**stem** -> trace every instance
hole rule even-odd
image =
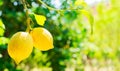
[[[54,8],[49,6],[41,0],[37,0],[37,1],[39,4],[43,4],[45,6],[50,10],[52,10],[57,11],[60,15],[64,15],[60,13],[63,11],[65,10],[54,9],[56,8]]]
[[[76,10],[74,11],[79,10],[81,9],[79,8],[74,8],[71,6],[73,8],[63,9],[58,9],[51,7],[45,3],[41,0],[37,0],[37,1],[39,4],[43,4],[45,6],[50,10],[59,11],[59,12],[71,10]]]
[[[50,10],[53,10],[58,12],[62,12],[68,10],[78,10],[76,9],[62,9],[60,10],[49,6],[41,0],[37,0],[37,1],[39,4],[43,4],[45,6]]]
[[[47,5],[47,4],[40,0],[37,0],[38,2],[44,5],[50,10],[60,11],[60,10],[53,8]]]
[[[31,28],[30,24],[31,20],[31,18],[29,16],[29,12],[25,2],[25,0],[22,0],[23,6],[25,10],[26,14],[26,16],[27,20],[26,18],[27,27],[26,32],[30,32]]]
[[[22,0],[22,2],[25,10],[26,8],[27,10],[27,7],[25,1],[26,0]]]
[[[26,32],[30,32],[31,28],[32,29],[30,25],[31,19],[32,18],[27,18],[27,22],[26,20],[27,24],[27,27]]]

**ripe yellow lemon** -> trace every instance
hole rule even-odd
[[[34,28],[30,33],[33,39],[34,47],[37,48],[42,51],[45,51],[53,48],[53,38],[49,31],[44,28],[38,27],[39,28]]]
[[[8,44],[8,53],[12,59],[13,58],[15,60],[16,64],[18,64],[23,60],[27,58],[31,53],[33,48],[33,42],[32,38],[30,34],[26,32],[18,32],[12,36]]]

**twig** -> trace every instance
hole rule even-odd
[[[26,32],[29,32],[31,30],[30,21],[31,23],[31,18],[29,17],[29,13],[25,0],[22,0],[23,6],[25,10],[27,21],[26,19],[27,27]]]
[[[74,10],[78,10],[80,8],[76,9],[69,9],[71,8],[67,9],[57,9],[49,6],[41,0],[37,0],[37,1],[39,4],[43,4],[45,6],[50,10],[59,11],[59,12],[62,11],[60,12],[65,11]]]

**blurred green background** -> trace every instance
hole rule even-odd
[[[120,23],[120,13],[119,15],[120,9],[120,1],[118,0],[102,0],[98,2],[96,1],[92,3],[91,3],[86,0],[86,2],[83,0],[42,0],[45,4],[41,4],[39,0],[26,0],[26,3],[28,8],[31,13],[34,13],[46,16],[47,18],[44,27],[50,31],[54,39],[54,49],[52,49],[48,51],[44,51],[44,52],[37,49],[34,49],[30,57],[25,60],[23,60],[20,64],[16,66],[13,60],[9,56],[7,52],[7,45],[11,36],[15,33],[19,31],[25,31],[26,29],[26,20],[25,11],[23,6],[21,0],[0,0],[0,71],[120,71]],[[30,25],[33,27],[37,27],[40,25],[37,25],[35,20],[31,15],[31,17],[33,21],[35,23]],[[92,22],[94,17],[94,23]]]

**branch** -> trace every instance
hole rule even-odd
[[[76,9],[57,9],[49,6],[41,0],[37,0],[37,1],[39,4],[43,4],[45,6],[50,10],[59,11],[60,13],[60,11],[73,10],[78,10],[80,8]]]
[[[26,19],[27,27],[26,32],[29,32],[31,30],[30,21],[31,23],[31,18],[29,17],[29,13],[25,0],[22,0],[22,3],[25,10],[27,21]]]

